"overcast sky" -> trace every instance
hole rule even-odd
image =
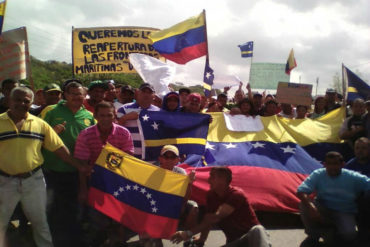
[[[293,48],[298,66],[291,72],[291,82],[298,82],[301,76],[301,82],[315,84],[316,78],[319,77],[319,93],[332,85],[332,77],[337,71],[341,76],[341,64],[343,63],[353,71],[358,72],[365,81],[370,82],[370,0],[344,0],[340,1],[328,0],[215,0],[206,1],[198,0],[177,1],[173,0],[34,0],[8,0],[3,31],[23,26],[27,27],[30,50],[30,54],[41,60],[53,60],[71,62],[71,27],[134,26],[142,26],[160,28],[167,28],[192,16],[197,15],[204,9],[206,10],[210,59],[210,63],[216,74],[236,75],[244,81],[248,82],[250,58],[241,58],[238,45],[250,41],[254,41],[254,53],[253,62],[285,63],[291,48]],[[183,65],[176,65],[177,73],[175,80],[189,85],[200,84],[203,78],[205,58],[200,58]]]

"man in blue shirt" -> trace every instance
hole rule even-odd
[[[301,217],[308,237],[302,242],[301,246],[318,246],[320,236],[324,238],[325,242],[334,246],[351,246],[356,239],[357,235],[356,227],[357,199],[362,193],[370,189],[370,180],[365,176],[353,171],[342,169],[345,165],[342,155],[336,152],[328,152],[325,158],[324,167],[316,170],[298,187],[297,194],[301,201],[300,207]],[[317,197],[313,201],[310,195],[315,192]],[[334,236],[329,229],[334,229]]]
[[[361,137],[355,141],[354,149],[355,157],[346,163],[345,168],[351,170],[356,171],[370,178],[370,144],[369,139],[365,137]],[[369,237],[370,230],[370,194],[366,194],[360,197],[358,201],[358,230],[361,241],[370,242],[370,235]]]
[[[347,169],[351,170],[356,171],[370,178],[370,148],[370,144],[369,139],[365,137],[361,137],[355,141],[354,151],[355,155],[355,157],[349,161],[347,163],[345,167]]]

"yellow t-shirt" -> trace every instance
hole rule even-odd
[[[9,116],[7,112],[0,114],[0,170],[10,175],[14,175],[31,171],[43,163],[43,157],[41,151],[42,147],[52,152],[58,149],[64,145],[64,143],[52,128],[43,120],[30,114],[28,114],[22,126],[21,131],[18,131],[14,123]]]

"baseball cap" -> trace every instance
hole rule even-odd
[[[53,91],[57,91],[62,92],[62,91],[60,87],[60,86],[54,83],[49,83],[51,84],[46,85],[43,90],[45,93],[48,92]]]
[[[178,100],[179,96],[176,92],[171,92],[167,95],[167,99],[170,98],[177,98]]]
[[[98,80],[90,82],[89,86],[88,84],[88,89],[89,91],[94,89],[95,88],[103,88],[104,90],[108,90],[108,85],[102,81],[101,80]]]
[[[192,93],[188,95],[187,99],[188,101],[197,102],[199,103],[201,101],[201,97],[200,94],[196,93]]]
[[[179,155],[179,151],[177,147],[173,145],[165,145],[161,150],[160,155],[164,155],[165,153],[169,151],[173,153],[178,157]]]
[[[148,88],[149,89],[153,92],[155,92],[155,91],[152,85],[148,83],[144,83],[140,85],[139,90],[143,90],[144,88]]]
[[[326,91],[326,93],[337,93],[337,91],[336,90],[332,88],[328,88]]]
[[[121,92],[128,91],[132,92],[133,93],[134,93],[134,89],[129,85],[126,85],[121,87]]]

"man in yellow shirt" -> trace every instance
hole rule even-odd
[[[49,228],[46,217],[46,188],[42,171],[40,167],[43,162],[43,157],[41,152],[41,148],[45,148],[55,153],[59,158],[77,168],[82,172],[88,173],[89,169],[83,166],[76,160],[70,156],[68,148],[65,147],[62,141],[52,128],[44,121],[28,113],[34,97],[33,92],[26,87],[16,87],[10,92],[9,110],[0,115],[0,225],[0,246],[5,246],[5,234],[8,223],[13,212],[18,202],[20,201],[25,214],[32,225],[34,239],[38,247],[53,246]]]

